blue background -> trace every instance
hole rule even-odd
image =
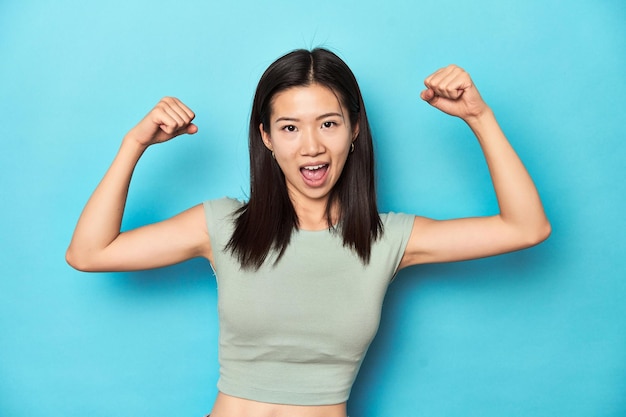
[[[419,101],[422,80],[435,69],[453,62],[467,68],[537,182],[554,229],[550,240],[527,251],[477,261],[419,267],[403,271],[388,292],[381,328],[359,375],[349,406],[351,416],[626,416],[626,257],[624,209],[626,14],[624,1],[433,1],[205,1],[0,1],[0,6],[0,242],[0,416],[200,416],[209,411],[216,393],[217,365],[216,285],[206,261],[200,260],[149,272],[88,275],[67,267],[63,257],[80,210],[115,154],[122,136],[164,95],[180,96],[196,113],[200,134],[155,147],[140,162],[132,185],[124,228],[160,220],[208,198],[246,196],[248,176],[246,130],[252,95],[260,74],[275,58],[292,49],[322,45],[331,48],[346,60],[359,79],[376,137],[380,208],[444,218],[495,213],[496,205],[480,150],[466,126]]]

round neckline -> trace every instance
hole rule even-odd
[[[295,229],[298,233],[313,234],[317,234],[325,232],[332,232],[337,231],[337,225],[330,226],[332,227],[317,230],[301,229],[299,228]]]

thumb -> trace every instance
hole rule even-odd
[[[434,108],[435,108],[447,114],[454,115],[454,101],[441,96],[436,95],[433,90],[429,89],[425,90],[421,93],[421,98]]]
[[[185,134],[186,133],[192,135],[198,132],[199,129],[198,128],[196,124],[191,123],[187,126]]]
[[[433,89],[429,88],[421,92],[420,97],[425,101],[432,106],[442,111],[442,106],[446,105],[445,100],[442,96],[437,96]]]
[[[161,142],[169,140],[179,136],[187,134],[192,135],[198,132],[198,127],[194,124],[190,123],[189,125],[185,126],[182,127],[173,132],[169,133],[163,131],[163,134],[167,136],[166,137],[159,140],[159,142]]]
[[[420,93],[420,97],[425,101],[429,102],[435,98],[435,94],[433,90],[429,88],[424,90]]]

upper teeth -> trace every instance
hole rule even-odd
[[[314,170],[322,168],[325,165],[323,164],[319,164],[321,165],[313,166],[305,166],[304,169],[310,170]]]

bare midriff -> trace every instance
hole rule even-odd
[[[220,392],[217,397],[212,411],[210,417],[317,417],[346,417],[346,403],[335,404],[331,405],[308,406],[273,404],[254,401],[240,398],[227,395]]]

